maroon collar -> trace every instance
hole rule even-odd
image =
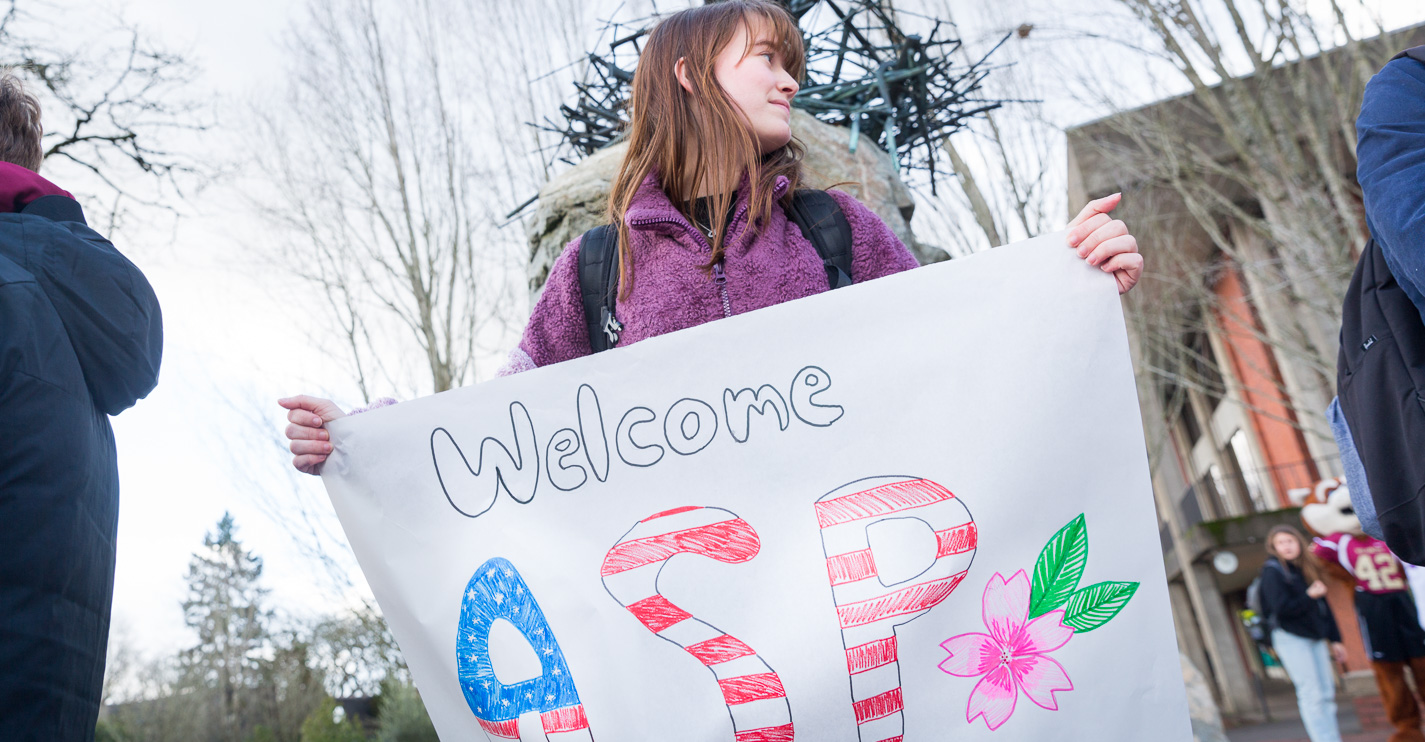
[[[32,201],[44,196],[57,195],[73,199],[72,195],[29,169],[7,162],[0,162],[0,213],[17,213]]]

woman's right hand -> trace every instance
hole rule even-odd
[[[1347,650],[1341,642],[1331,642],[1329,646],[1330,651],[1334,659],[1339,663],[1343,665],[1347,663]]]
[[[1315,580],[1306,590],[1308,597],[1315,599],[1324,597],[1327,593],[1327,586],[1320,580]]]
[[[289,447],[294,456],[293,465],[299,471],[307,474],[318,475],[323,464],[333,449],[328,432],[324,427],[326,423],[346,415],[332,400],[303,395],[278,400],[279,404],[288,411],[289,424],[284,432],[291,443]]]

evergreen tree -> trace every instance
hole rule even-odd
[[[301,725],[300,742],[366,742],[367,738],[360,726],[354,719],[346,718],[343,714],[339,720],[335,712],[338,707],[333,698],[325,697],[311,713]]]
[[[324,675],[313,663],[310,632],[302,628],[290,628],[286,630],[269,630],[271,658],[261,661],[260,691],[257,695],[257,715],[272,732],[274,742],[298,742],[305,727],[303,722],[328,695],[324,687]]]
[[[393,678],[388,678],[383,684],[377,710],[378,730],[375,742],[439,742],[435,730],[416,688]]]
[[[199,643],[181,654],[186,684],[212,691],[213,712],[216,716],[211,727],[220,730],[221,739],[237,742],[248,725],[256,721],[248,708],[255,696],[251,691],[263,681],[263,653],[268,641],[267,624],[272,614],[262,606],[268,591],[259,585],[263,564],[261,558],[244,549],[235,536],[235,524],[230,514],[225,513],[215,531],[205,535],[203,548],[193,554],[187,576],[188,596],[182,605],[186,624],[197,632]]]

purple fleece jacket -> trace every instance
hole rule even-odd
[[[679,213],[657,182],[655,174],[644,180],[625,216],[632,242],[634,281],[628,297],[617,301],[615,313],[624,327],[618,348],[652,337],[829,290],[825,270],[815,248],[780,208],[772,208],[770,222],[753,238],[747,228],[747,190],[742,188],[728,230],[723,267],[726,280],[721,286],[704,268],[712,251],[708,239]],[[519,344],[499,374],[506,375],[591,354],[576,267],[580,239],[573,240],[557,258]],[[832,190],[853,231],[852,277],[858,283],[914,268],[918,262],[879,217],[850,195]],[[773,197],[780,198],[789,186],[787,178],[777,179]]]

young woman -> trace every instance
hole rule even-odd
[[[619,284],[615,313],[623,326],[619,346],[828,290],[827,274],[815,249],[783,211],[799,184],[802,152],[790,129],[791,104],[805,67],[800,31],[785,10],[768,0],[726,0],[677,12],[659,23],[646,42],[633,82],[628,150],[610,195],[609,221],[618,227]],[[549,365],[591,353],[577,272],[578,239],[558,257],[522,338],[501,374]],[[1088,204],[1071,223],[1067,244],[1089,263],[1115,276],[1121,294],[1137,283],[1144,262],[1124,223],[1107,215],[1120,201],[1116,194]],[[858,283],[916,267],[916,260],[878,217],[849,194],[832,191],[853,230],[852,278]],[[289,412],[288,434],[297,469],[314,474],[331,450],[323,424],[345,414],[331,401],[300,395],[279,401]]]
[[[1279,525],[1269,530],[1267,546],[1269,557],[1261,572],[1262,602],[1271,631],[1272,646],[1295,687],[1302,721],[1312,742],[1341,742],[1336,716],[1335,684],[1331,661],[1345,662],[1345,650],[1335,621],[1323,598],[1327,591],[1320,565],[1308,551],[1302,533],[1291,526]]]

